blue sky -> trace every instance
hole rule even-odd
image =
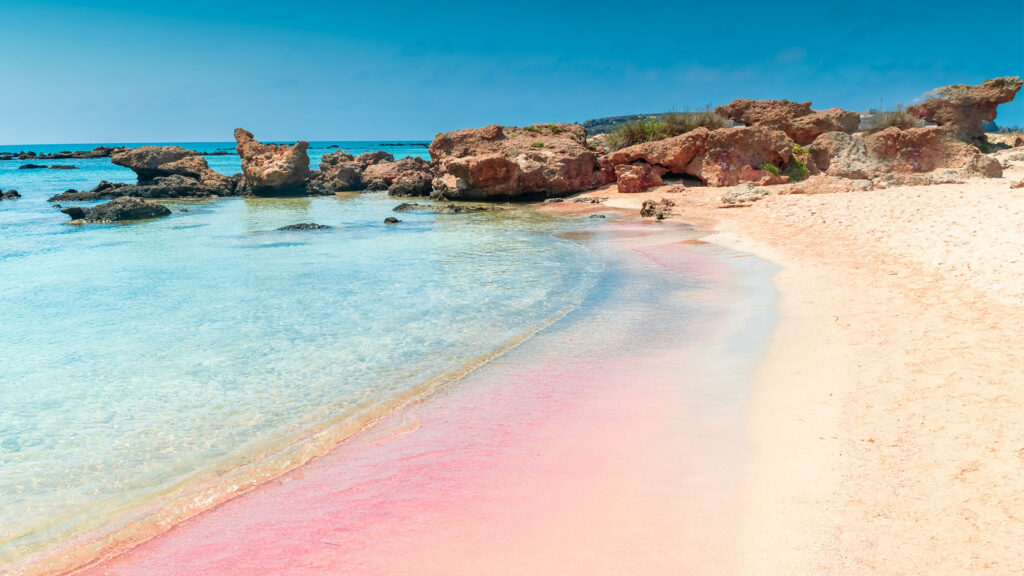
[[[227,140],[239,125],[268,140],[430,139],[438,131],[490,124],[527,124],[723,104],[740,97],[812,100],[816,108],[841,107],[854,110],[912,102],[928,89],[951,83],[979,83],[989,77],[1024,74],[1024,1],[992,0],[966,11],[964,2],[647,2],[380,2],[266,2],[10,1],[0,0],[0,144]],[[1023,97],[1000,108],[999,123],[1024,125]]]

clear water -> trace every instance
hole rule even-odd
[[[132,172],[99,159],[40,162],[80,165],[79,171],[17,170],[20,161],[0,161],[0,189],[18,189],[24,198],[0,201],[0,567],[58,545],[196,481],[227,473],[321,423],[390,401],[427,381],[474,361],[579,303],[595,283],[602,265],[589,251],[555,234],[597,222],[545,218],[528,210],[456,215],[400,214],[397,227],[382,224],[397,202],[380,193],[293,199],[227,199],[203,203],[171,202],[172,216],[158,220],[112,225],[75,226],[44,200],[68,188],[88,189],[100,180],[133,181]],[[238,171],[237,156],[212,156],[209,164],[226,175]],[[335,227],[327,231],[281,232],[276,227],[312,221]],[[391,149],[397,157],[426,151],[421,146]],[[12,146],[3,149],[61,150],[73,147]],[[321,154],[335,149],[312,149],[313,165]],[[226,147],[227,143],[184,146]],[[346,151],[364,151],[348,142]]]

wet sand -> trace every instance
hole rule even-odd
[[[511,574],[538,573],[581,574],[736,573],[744,470],[747,462],[746,415],[751,375],[771,331],[775,297],[769,279],[776,269],[768,263],[695,241],[696,233],[682,226],[643,224],[631,220],[600,227],[604,232],[581,240],[604,257],[609,268],[597,290],[578,309],[511,352],[420,403],[397,412],[312,463],[199,516],[126,553],[90,569],[84,574]]]

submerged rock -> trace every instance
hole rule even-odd
[[[396,224],[401,222],[402,221],[394,217],[387,217],[383,220],[385,224]]]
[[[49,167],[46,165],[41,165],[30,163],[26,164],[24,164],[17,167],[20,169],[45,169]]]
[[[413,211],[442,214],[470,213],[475,212],[496,211],[503,209],[496,206],[480,206],[449,204],[443,206],[417,203],[403,203],[392,209],[397,212],[415,212]]]
[[[908,113],[927,122],[931,122],[941,126],[949,126],[953,137],[978,145],[987,142],[982,122],[992,121],[996,118],[998,105],[1011,102],[1023,85],[1021,77],[1003,77],[988,80],[978,86],[960,85],[951,85],[938,88],[931,93],[932,97],[919,104],[907,108]]]
[[[77,166],[67,165],[53,165],[49,166],[49,170],[76,170],[80,168]]]
[[[294,224],[281,227],[276,230],[281,231],[294,231],[317,230],[321,230],[330,229],[332,226],[314,223],[300,223],[298,224]]]
[[[170,215],[171,211],[167,207],[154,202],[133,197],[120,197],[88,209],[85,213],[84,218],[86,222],[110,222],[156,218]]]
[[[21,198],[21,194],[16,190],[10,189],[0,195],[4,199],[9,199],[7,200]]]

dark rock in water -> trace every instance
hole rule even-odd
[[[340,147],[337,145],[329,145],[325,147],[328,149],[336,149]]]
[[[45,165],[41,165],[30,163],[27,164],[24,164],[20,166],[19,165],[19,169],[44,169],[49,167]]]
[[[128,184],[103,181],[90,191],[80,192],[73,190],[51,197],[49,202],[72,201],[89,201],[130,196],[142,198],[170,198],[193,197],[229,196],[245,194],[236,188],[236,181],[222,176],[217,179],[200,180],[192,177],[176,174],[168,176],[158,177],[143,184]]]
[[[170,209],[158,203],[133,197],[120,197],[91,208],[85,213],[85,221],[90,222],[109,222],[155,218],[171,215]]]
[[[416,203],[402,203],[394,208],[393,211],[398,212],[411,212],[415,211],[432,213],[437,214],[447,214],[468,213],[503,210],[501,207],[493,206],[475,206],[450,204],[442,206]]]
[[[384,219],[384,223],[387,224],[396,224],[402,221],[394,217],[388,217]]]
[[[591,218],[602,218],[600,219],[606,218],[606,215],[602,214],[594,214],[589,217]]]
[[[112,153],[124,150],[123,148],[116,148],[100,146],[88,151],[64,151],[48,154],[40,154],[35,158],[42,159],[89,159],[110,157]]]
[[[85,218],[86,214],[86,209],[78,206],[71,206],[61,209],[61,212],[70,216],[72,220],[81,220]]]
[[[52,165],[48,168],[51,170],[73,170],[78,169],[78,166],[68,165]]]
[[[78,200],[79,191],[74,189],[68,189],[63,193],[51,197],[46,201],[50,202],[65,201],[73,201]]]
[[[200,155],[207,156],[221,156],[232,155],[237,154],[231,151],[221,150],[215,150],[217,151],[205,152],[199,152]]]
[[[56,209],[60,209],[63,207],[59,204],[54,204],[52,207]]]
[[[21,197],[20,193],[16,190],[11,189],[7,191],[2,194],[2,198],[7,199],[15,199]]]
[[[299,223],[278,228],[279,231],[293,231],[316,230],[330,229],[332,226],[313,223]]]

